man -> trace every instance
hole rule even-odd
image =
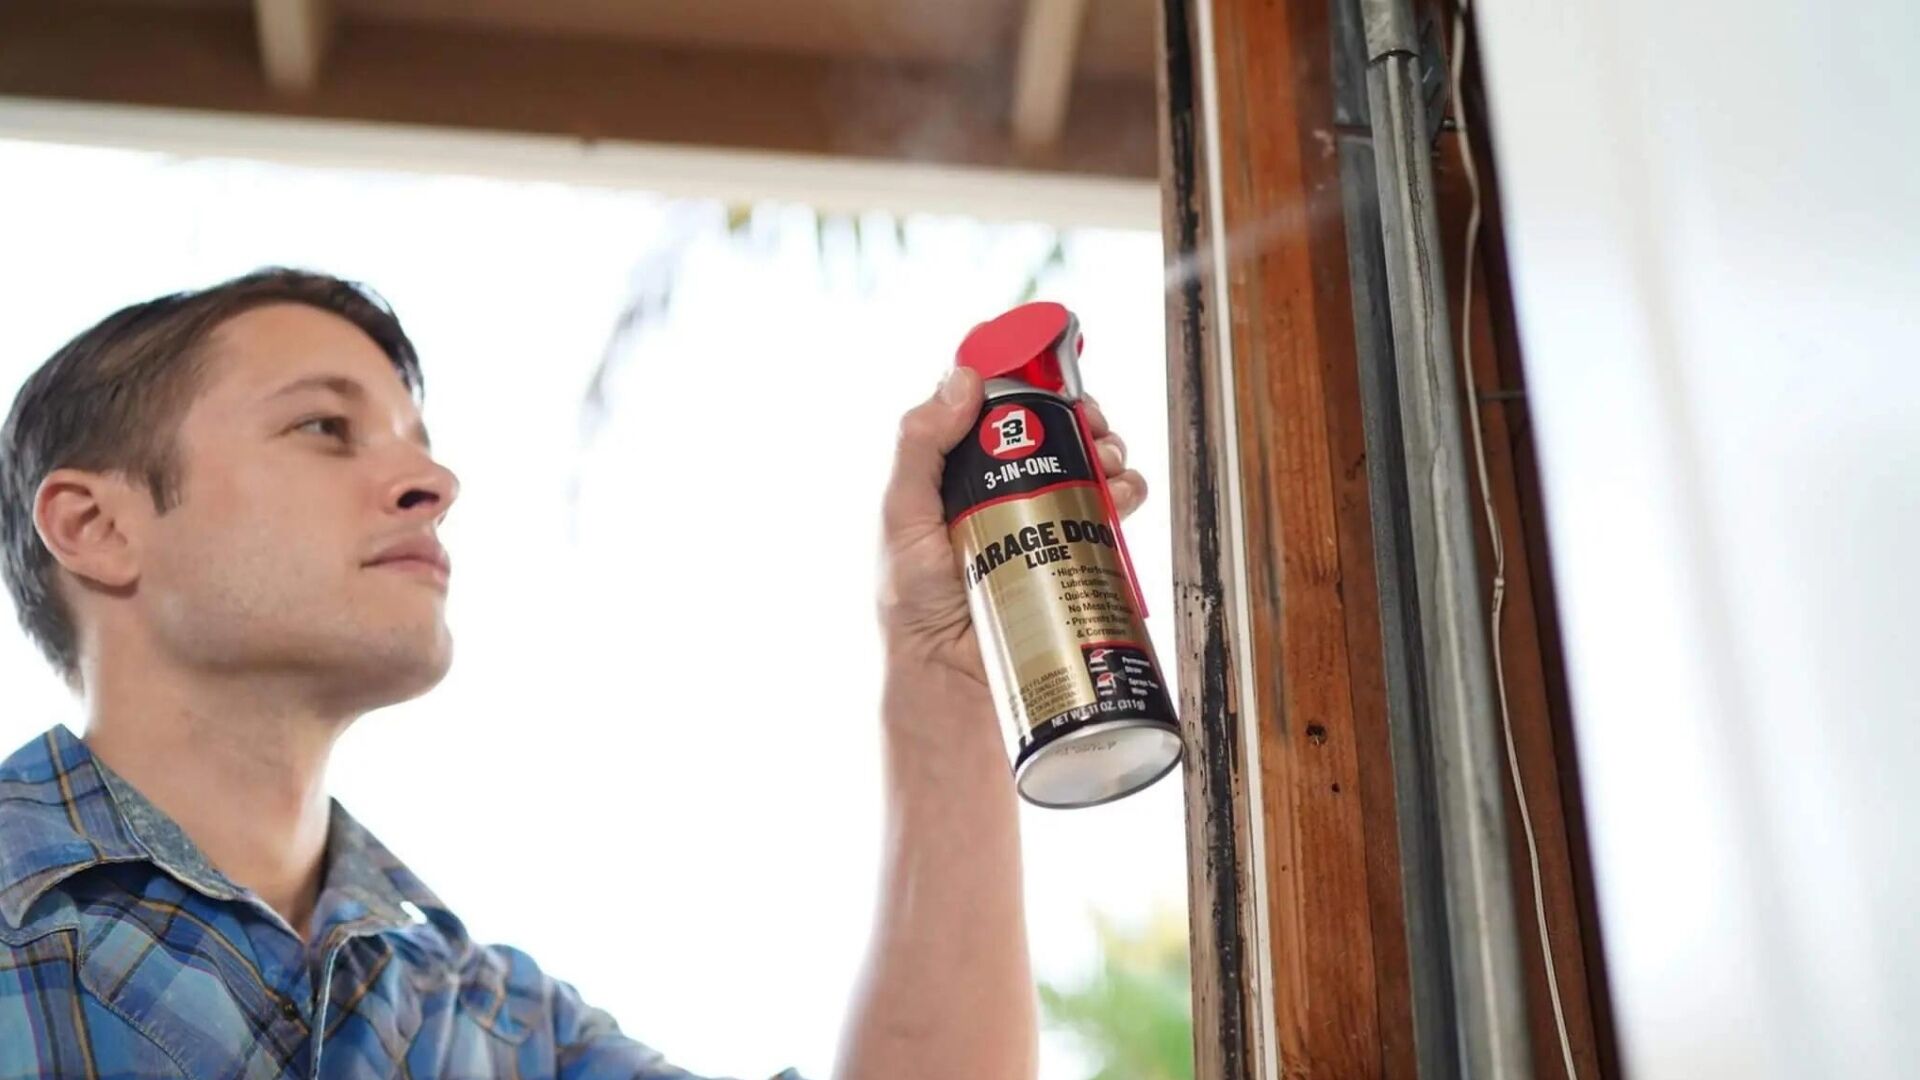
[[[457,480],[429,454],[416,353],[391,311],[361,288],[323,275],[275,270],[126,308],[74,339],[26,382],[0,435],[0,549],[22,624],[84,701],[85,740],[57,727],[0,765],[0,1077],[685,1077],[518,950],[476,945],[445,905],[325,793],[326,762],[338,737],[362,713],[428,692],[449,669],[452,642],[443,615],[450,566],[434,532],[457,499]],[[1027,1078],[1035,1072],[1036,1025],[1022,914],[1016,804],[937,491],[944,454],[973,427],[983,395],[977,376],[959,371],[904,417],[883,510],[884,761],[888,799],[884,898],[839,1058],[844,1078]],[[1137,508],[1145,486],[1096,412],[1093,424],[1122,510]],[[487,793],[512,788],[510,761]],[[558,895],[568,913],[595,910]]]

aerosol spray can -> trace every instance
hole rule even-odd
[[[985,383],[985,404],[974,429],[947,457],[942,485],[946,518],[961,568],[989,682],[1007,736],[1019,793],[1032,804],[1060,808],[1092,806],[1133,794],[1172,770],[1182,751],[1177,719],[1144,625],[1146,611],[1087,421],[1078,364],[1082,341],[1077,320],[1063,305],[1045,302],[1025,304],[973,329],[958,349],[957,364],[978,371]]]

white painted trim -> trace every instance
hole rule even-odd
[[[712,198],[727,201],[790,200],[835,213],[874,210],[962,214],[990,221],[1039,221],[1059,226],[1159,230],[1159,189],[1150,181],[1080,177],[998,169],[579,139],[560,136],[458,131],[424,126],[231,114],[141,106],[53,101],[0,96],[0,138],[150,150],[195,157],[239,157],[306,166],[448,173],[654,191],[672,196]]]

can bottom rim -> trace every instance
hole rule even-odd
[[[1148,787],[1172,771],[1181,758],[1181,738],[1173,726],[1148,721],[1120,720],[1090,725],[1061,736],[1033,753],[1016,769],[1015,786],[1024,799],[1038,806],[1054,809],[1086,808],[1114,801]]]

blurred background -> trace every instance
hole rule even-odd
[[[388,296],[422,346],[428,419],[466,487],[445,533],[462,567],[452,613],[460,657],[436,695],[371,719],[342,748],[337,794],[468,919],[477,937],[525,947],[631,1030],[699,1073],[827,1075],[875,894],[878,660],[873,613],[877,500],[899,412],[925,396],[973,323],[1032,296],[1076,308],[1088,331],[1087,375],[1157,497],[1129,528],[1163,656],[1172,651],[1164,326],[1168,276],[1215,277],[1195,323],[1285,325],[1256,349],[1195,359],[1303,371],[1349,328],[1289,320],[1313,296],[1341,312],[1352,270],[1338,161],[1366,146],[1366,113],[1333,114],[1341,74],[1323,15],[1359,5],[1268,0],[5,0],[0,2],[0,392],[116,306],[268,264],[311,266],[363,280]],[[1920,1054],[1920,863],[1910,853],[1919,699],[1911,547],[1920,522],[1920,7],[1478,0],[1465,99],[1485,168],[1488,320],[1513,323],[1475,352],[1520,453],[1537,454],[1547,652],[1565,651],[1565,708],[1517,708],[1522,751],[1589,821],[1596,915],[1564,907],[1553,948],[1591,960],[1591,987],[1634,1077],[1905,1077]],[[1182,791],[1171,781],[1111,807],[1025,813],[1028,911],[1045,1010],[1046,1080],[1161,1080],[1192,1075]],[[1338,1012],[1377,972],[1339,927],[1394,941],[1362,889],[1273,891],[1268,911],[1329,965],[1276,955],[1257,918],[1250,949],[1201,965],[1224,983],[1295,978],[1304,1004],[1253,994],[1301,1044],[1404,1034]],[[1162,251],[1156,20],[1167,18],[1199,61],[1170,77],[1169,178],[1185,153],[1200,183],[1179,203],[1234,250]],[[74,719],[74,704],[10,626],[0,631],[1,745]],[[1464,245],[1463,112],[1436,132],[1446,243]],[[1359,416],[1356,392],[1245,396],[1253,417]],[[837,464],[801,485],[782,473],[784,448],[832,430]],[[555,896],[620,919],[616,949],[582,920],[553,919]],[[1247,536],[1247,549],[1289,556],[1320,537]],[[1331,865],[1358,848],[1302,843],[1293,866]],[[776,649],[743,647],[743,625],[788,628]],[[1243,661],[1278,681],[1286,649],[1249,650]],[[1297,786],[1250,796],[1282,819]],[[1465,4],[1418,3],[1428,25],[1450,22]],[[511,771],[512,803],[475,798]],[[1548,1048],[1542,993],[1533,994],[1536,1049]]]
[[[877,721],[880,655],[873,610],[878,501],[900,412],[929,394],[970,325],[1036,293],[1072,305],[1088,327],[1087,377],[1163,497],[1166,466],[1160,240],[1149,228],[1068,228],[939,214],[825,213],[795,202],[731,203],[557,183],[335,169],[4,140],[6,258],[0,261],[0,390],[7,394],[72,334],[124,303],[278,263],[320,268],[371,284],[394,304],[423,354],[436,450],[463,478],[463,497],[443,533],[462,570],[449,607],[458,649],[454,673],[436,694],[363,720],[335,758],[333,790],[467,920],[478,939],[517,944],[685,1067],[716,1075],[763,1076],[785,1065],[828,1076],[842,1009],[862,954],[878,876]],[[1179,783],[1095,810],[1025,812],[1029,914],[1039,975],[1049,984],[1048,1078],[1181,1076],[1187,1058],[1184,820]],[[1,743],[14,748],[58,721],[78,726],[70,696],[10,619],[0,633]],[[1162,496],[1129,529],[1153,608],[1171,609],[1168,506]],[[818,441],[834,432],[834,467],[795,477],[787,448]],[[555,899],[572,899],[594,918],[554,918]],[[509,774],[513,800],[491,797]],[[783,627],[773,648],[757,631]]]
[[[1155,166],[1154,0],[811,0],[638,4],[608,0],[13,0],[0,6],[0,236],[0,390],[7,392],[70,336],[121,304],[280,263],[361,279],[391,300],[423,352],[436,447],[465,483],[444,535],[462,570],[450,605],[459,656],[438,693],[360,724],[335,759],[335,792],[465,917],[478,937],[523,946],[645,1040],[696,1072],[755,1077],[788,1065],[825,1077],[878,888],[876,506],[900,412],[929,394],[970,326],[1030,297],[1058,299],[1079,311],[1088,334],[1087,375],[1158,494],[1128,531],[1153,607],[1170,610],[1162,273]],[[1047,1078],[1189,1076],[1183,798],[1171,782],[1090,812],[1025,814],[1029,919],[1048,1011]],[[17,745],[75,709],[12,626],[0,631],[1,743]],[[834,468],[794,478],[786,449],[835,436]],[[621,924],[621,947],[607,949],[601,920],[553,918],[556,895]],[[513,802],[478,796],[511,771]],[[786,630],[773,648],[751,635],[769,622]]]

